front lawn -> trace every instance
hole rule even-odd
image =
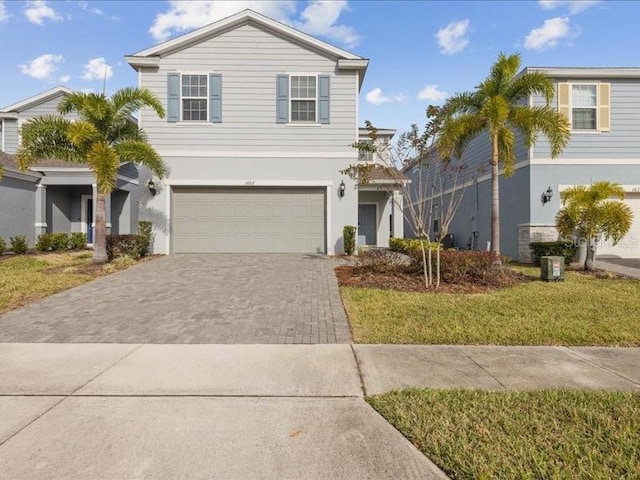
[[[55,293],[83,284],[96,278],[132,265],[136,262],[128,258],[115,259],[113,263],[102,265],[92,265],[92,253],[88,251],[75,251],[72,252],[9,256],[0,257],[0,314],[14,309]]]
[[[366,399],[372,406],[447,474],[453,479],[510,479],[514,478],[603,479],[640,479],[640,393],[577,391],[530,391],[526,392],[504,391],[409,389],[384,394]]]
[[[518,267],[530,280],[516,286],[477,294],[404,292],[365,288],[341,287],[342,300],[348,315],[354,339],[358,343],[540,345],[603,345],[640,346],[640,316],[639,312],[640,280],[602,278],[575,272],[567,272],[566,282],[548,283],[538,280],[539,269],[531,267]]]

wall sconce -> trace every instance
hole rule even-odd
[[[155,183],[154,183],[152,179],[149,179],[148,184],[147,182],[147,187],[151,194],[152,195],[156,195],[157,192]]]
[[[343,198],[345,194],[346,187],[344,181],[341,181],[341,182],[338,189],[338,196],[341,198]]]
[[[553,190],[550,188],[552,187],[548,187],[547,191],[542,193],[541,198],[543,205],[551,201],[551,199],[553,195]]]

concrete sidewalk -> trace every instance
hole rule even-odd
[[[71,344],[1,344],[0,353],[0,478],[106,478],[332,478],[446,478],[443,473],[364,402],[363,395],[411,386],[491,388],[586,388],[640,391],[640,348],[488,347],[355,345],[165,345]]]

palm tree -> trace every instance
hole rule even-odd
[[[21,145],[17,152],[18,165],[23,170],[45,158],[54,158],[73,163],[86,163],[94,173],[97,186],[93,263],[103,263],[107,262],[106,239],[105,199],[114,190],[120,163],[133,162],[145,166],[161,179],[165,174],[165,166],[160,156],[148,142],[145,132],[133,121],[132,114],[142,108],[151,107],[161,119],[165,114],[164,108],[157,97],[146,88],[122,88],[109,98],[103,93],[90,93],[74,92],[64,97],[58,106],[59,116],[49,115],[32,118],[21,129]],[[77,113],[78,119],[74,121],[62,115]]]
[[[581,240],[586,239],[587,254],[584,265],[584,270],[592,270],[596,254],[593,240],[602,235],[604,240],[612,239],[614,246],[627,234],[631,227],[633,215],[630,207],[621,201],[611,199],[613,196],[623,200],[625,194],[623,188],[618,184],[605,181],[601,181],[592,184],[588,187],[583,185],[575,186],[561,192],[561,200],[563,207],[556,216],[556,225],[560,234],[567,239],[576,236]]]
[[[501,267],[500,252],[499,177],[501,166],[506,177],[514,174],[516,132],[521,134],[527,147],[532,147],[539,132],[543,133],[549,140],[552,158],[558,156],[568,143],[570,136],[569,120],[550,105],[555,93],[554,83],[542,72],[517,73],[520,68],[521,60],[519,53],[508,56],[501,52],[489,75],[473,92],[460,93],[453,96],[444,104],[448,115],[442,128],[438,143],[438,149],[443,158],[460,157],[471,140],[482,134],[488,134],[491,142],[491,155],[490,159],[492,188],[491,236],[491,251],[495,256],[495,266]],[[534,94],[542,94],[546,101],[546,106],[529,106],[529,98]]]

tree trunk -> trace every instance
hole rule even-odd
[[[98,191],[96,198],[96,205],[93,246],[94,249],[93,254],[93,263],[98,264],[105,264],[108,260],[106,249],[106,227],[105,196],[104,194]]]
[[[423,271],[425,283],[425,288],[428,289],[430,283],[430,279],[428,271],[426,254],[424,244],[424,240],[420,239],[421,248],[423,263]]]
[[[502,266],[500,255],[500,223],[499,200],[499,167],[498,144],[498,139],[495,133],[492,137],[491,182],[492,180],[492,204],[491,227],[491,252],[494,256],[493,265],[499,268]]]
[[[595,247],[593,244],[592,237],[588,236],[587,242],[586,255],[584,266],[584,271],[591,271],[594,269],[595,253]]]

